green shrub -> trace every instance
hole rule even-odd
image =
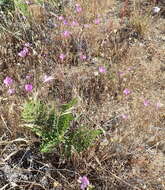
[[[25,0],[0,0],[0,10],[4,11],[8,11],[15,10],[15,8],[21,12],[24,16],[28,16],[29,18],[30,14],[30,11],[29,13],[28,6],[29,6],[26,2]],[[53,4],[51,5],[57,8],[57,10],[62,11],[63,5],[61,0],[50,0],[49,3]],[[44,0],[36,0],[35,3],[42,5],[44,2]]]
[[[15,7],[25,16],[30,16],[30,11],[29,13],[28,7],[29,5],[24,1],[26,0],[14,0]],[[41,4],[45,1],[42,0],[36,0],[35,3]]]
[[[75,150],[79,153],[85,150],[91,145],[92,145],[92,144],[96,138],[96,137],[102,133],[101,130],[88,129],[88,128],[83,126],[79,128],[75,131],[76,132],[70,134],[69,142],[70,148],[74,145]]]
[[[31,100],[27,101],[23,106],[22,114],[21,115],[24,122],[24,126],[29,128],[39,136],[40,136],[42,140],[41,147],[41,152],[52,152],[55,147],[59,146],[63,147],[63,151],[62,151],[65,155],[70,156],[72,151],[72,146],[74,150],[75,150],[79,153],[85,150],[90,146],[91,146],[94,141],[100,133],[100,131],[98,130],[90,130],[85,127],[81,127],[77,129],[72,129],[71,131],[71,123],[74,119],[74,117],[72,113],[72,110],[73,106],[77,103],[76,99],[74,99],[68,103],[61,106],[61,109],[58,111],[53,107],[45,104],[39,100],[35,99]]]
[[[22,0],[14,0],[15,6],[24,16],[28,16],[29,14],[28,10],[28,6],[26,2]]]
[[[7,10],[11,11],[9,10],[14,10],[14,0],[0,0],[0,10],[5,11],[9,11]]]

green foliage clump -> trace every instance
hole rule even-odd
[[[29,6],[26,2],[25,0],[14,0],[15,7],[25,16],[30,16],[31,15],[28,9],[28,5]],[[45,1],[41,0],[36,0],[35,3],[37,4],[41,4]]]
[[[51,152],[55,147],[59,146],[63,147],[63,151],[67,156],[71,155],[72,148],[78,152],[79,153],[85,150],[90,146],[91,146],[94,141],[100,133],[100,131],[98,130],[90,130],[84,127],[79,127],[81,128],[71,130],[71,123],[74,119],[74,117],[72,113],[72,110],[73,106],[77,103],[76,99],[74,99],[68,103],[61,106],[61,109],[57,112],[55,108],[51,106],[51,107],[36,99],[34,99],[27,101],[23,106],[22,116],[22,120],[26,123],[24,123],[24,126],[28,127],[39,136],[42,138],[41,151],[42,152]]]
[[[7,12],[5,11],[11,11],[16,9],[17,10],[23,14],[23,15],[28,17],[32,15],[31,14],[28,8],[29,5],[27,4],[25,0],[0,0],[0,10]],[[62,9],[64,5],[63,5],[61,0],[50,0],[49,3],[53,4],[51,5],[57,8],[57,10],[62,11]],[[44,2],[44,0],[36,0],[35,3],[36,4],[42,5]]]
[[[22,0],[14,0],[15,6],[19,11],[20,9],[20,11],[24,16],[28,16],[29,14],[28,10],[28,6],[26,2]]]
[[[24,105],[24,109],[22,113],[22,116],[23,120],[29,123],[32,123],[36,125],[40,125],[44,124],[45,119],[46,121],[47,114],[46,116],[47,108],[41,101],[36,101],[32,100],[30,101],[25,103]]]
[[[9,11],[7,10],[11,11],[9,10],[14,10],[14,0],[0,0],[0,10],[5,11]]]
[[[91,145],[92,145],[94,141],[97,137],[99,135],[102,133],[101,130],[89,129],[86,127],[82,126],[73,133],[70,134],[69,144],[68,142],[69,146],[70,144],[70,149],[71,151],[71,146],[75,145],[74,146],[75,150],[79,153],[85,150]]]

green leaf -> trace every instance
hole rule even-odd
[[[15,6],[16,8],[20,10],[21,13],[25,16],[29,16],[30,14],[28,10],[28,6],[26,2],[23,0],[14,0]]]
[[[102,131],[100,130],[94,130],[88,129],[84,127],[80,127],[75,133],[71,135],[71,144],[76,150],[76,151],[80,153],[81,152],[85,150],[93,144],[93,143],[100,134],[102,134]]]
[[[65,111],[70,109],[71,108],[76,104],[77,104],[77,99],[75,97],[74,99],[69,102],[70,103],[64,104],[60,107],[62,107],[62,112],[66,112]]]
[[[83,151],[87,149],[96,139],[102,132],[103,131],[99,130],[89,129],[83,126],[82,127],[70,130],[71,123],[74,119],[74,117],[71,111],[73,107],[77,102],[76,98],[66,104],[62,105],[62,110],[61,112],[57,112],[53,106],[49,106],[36,98],[34,98],[34,99],[26,101],[23,107],[22,114],[21,112],[22,121],[24,121],[24,126],[29,128],[33,132],[40,137],[41,137],[41,141],[42,143],[40,147],[41,152],[51,152],[55,147],[60,146],[63,148],[65,155],[70,156],[72,152],[73,149],[77,151],[78,153]]]
[[[59,142],[60,144],[63,139],[59,137],[55,138],[54,140],[46,142],[43,143],[40,148],[41,148],[41,152],[48,153],[48,152],[52,152],[53,148],[55,148],[58,144],[59,146]]]
[[[23,120],[27,123],[32,123],[38,125],[44,125],[46,120],[47,115],[46,114],[47,109],[45,105],[39,101],[37,100],[29,100],[31,101],[27,101],[23,106],[23,111],[21,115],[22,116],[22,120]]]

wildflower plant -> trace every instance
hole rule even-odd
[[[23,50],[22,50],[17,54],[21,57],[26,57],[28,55],[29,51],[27,47],[24,47]]]
[[[84,189],[89,190],[94,190],[95,188],[90,182],[88,178],[86,177],[88,176],[84,176],[82,177],[80,176],[78,180],[78,181],[80,184],[80,189],[82,190],[86,190]]]
[[[87,177],[85,176],[81,177],[80,176],[79,180],[81,184],[81,187],[79,187],[83,190],[86,190],[84,189],[88,187],[90,183]]]
[[[22,115],[22,119],[24,122],[24,126],[30,128],[34,133],[40,137],[41,137],[42,141],[41,146],[40,145],[41,152],[52,152],[54,148],[59,146],[63,147],[63,151],[62,151],[65,155],[69,156],[71,155],[72,147],[78,152],[84,151],[86,149],[90,146],[91,146],[93,142],[100,133],[100,131],[98,130],[90,130],[83,127],[79,129],[75,130],[70,130],[71,123],[74,119],[74,117],[72,113],[73,106],[76,104],[77,100],[75,99],[66,104],[62,105],[60,110],[58,111],[53,107],[43,103],[43,102],[39,100],[35,99],[28,100],[23,106]]]
[[[4,84],[7,86],[9,86],[13,83],[13,79],[7,76],[4,80]]]
[[[33,85],[31,84],[27,84],[25,85],[25,89],[27,92],[31,92],[33,89]]]

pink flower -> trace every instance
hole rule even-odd
[[[29,51],[27,47],[24,47],[23,50],[21,50],[18,54],[20,57],[24,57],[28,55]]]
[[[11,95],[15,93],[15,89],[13,89],[9,88],[8,93]]]
[[[26,79],[31,79],[32,76],[30,75],[26,75]]]
[[[144,100],[143,104],[145,104],[143,105],[147,107],[149,105],[149,101],[148,100]]]
[[[69,37],[70,36],[70,32],[68,31],[64,31],[63,34],[64,37]]]
[[[156,105],[156,109],[157,109],[161,108],[162,104],[159,102],[157,102]]]
[[[87,56],[86,58],[86,55],[80,54],[80,56],[79,56],[82,61],[85,60],[86,60]]]
[[[89,28],[90,26],[90,24],[84,24],[85,29],[86,28]]]
[[[83,190],[85,190],[89,185],[90,184],[88,178],[85,176],[81,177],[79,177],[79,180],[81,184],[81,187],[79,187]]]
[[[64,20],[64,17],[63,16],[59,16],[58,19],[60,20]]]
[[[26,55],[27,54],[23,51],[21,51],[17,54],[21,57],[25,57]]]
[[[50,81],[54,79],[54,77],[45,75],[44,78],[43,83],[49,82]]]
[[[28,5],[31,5],[31,2],[30,1],[26,1],[24,2]]]
[[[69,25],[68,24],[67,20],[63,20],[63,24],[65,25]]]
[[[27,47],[24,47],[22,51],[24,51],[27,55],[29,52],[29,51]]]
[[[98,18],[94,20],[95,25],[96,24],[100,24],[100,18],[99,20]]]
[[[121,117],[126,120],[127,118],[128,120],[128,115],[126,114],[122,114]]]
[[[64,54],[60,54],[59,58],[63,61],[66,56]]]
[[[99,72],[101,73],[105,73],[106,72],[106,68],[102,66],[99,67]]]
[[[3,81],[6,86],[10,86],[13,82],[13,79],[7,76],[4,80],[5,81]]]
[[[77,21],[73,21],[71,24],[71,26],[78,26],[79,25]]]
[[[31,46],[29,42],[28,42],[23,45],[26,47],[30,47]]]
[[[118,72],[120,73],[118,73],[120,77],[124,76],[126,73],[121,71]]]
[[[123,92],[125,95],[129,95],[131,92],[127,87]]]
[[[76,12],[79,13],[83,10],[82,9],[79,4],[76,4]]]
[[[33,89],[33,85],[31,84],[27,84],[25,85],[25,89],[27,92],[31,92]]]

